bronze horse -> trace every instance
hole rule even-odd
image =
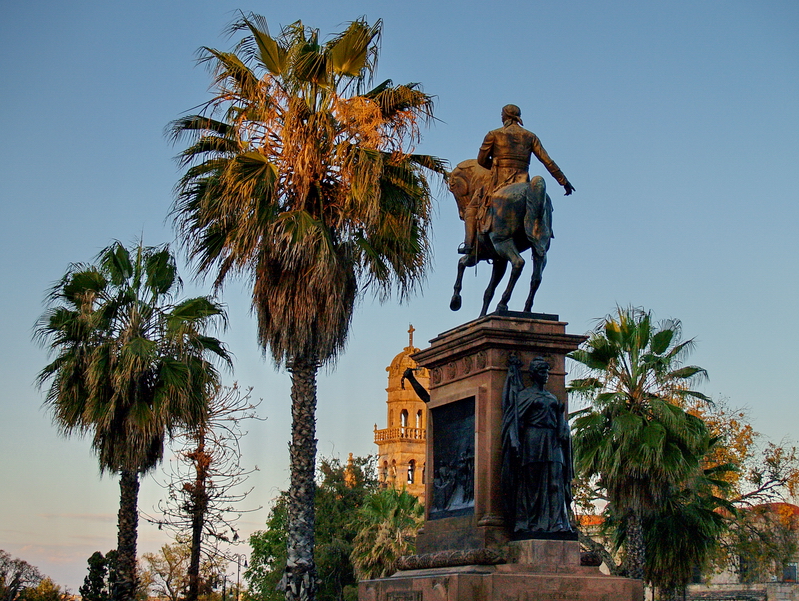
[[[490,281],[484,293],[480,316],[485,316],[489,305],[510,261],[511,273],[507,286],[497,306],[498,311],[507,311],[510,298],[516,283],[522,272],[525,262],[520,253],[532,248],[533,270],[529,294],[524,306],[525,313],[531,310],[536,292],[542,280],[542,274],[547,260],[546,256],[552,237],[552,204],[542,177],[536,176],[528,183],[517,183],[500,188],[490,195],[484,224],[478,226],[478,235],[474,250],[459,259],[458,271],[450,306],[454,312],[461,308],[462,300],[460,295],[465,268],[475,266],[481,261],[489,261],[493,263]],[[449,176],[449,187],[455,197],[462,219],[467,206],[481,190],[489,187],[490,171],[478,165],[476,160],[467,160],[458,164]]]

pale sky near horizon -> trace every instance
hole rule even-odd
[[[210,77],[194,60],[199,46],[233,47],[222,31],[237,9],[265,14],[273,30],[300,19],[327,35],[358,16],[385,20],[377,81],[418,82],[437,99],[437,123],[426,132],[419,150],[456,163],[475,156],[485,132],[499,126],[500,107],[511,102],[521,106],[523,119],[577,189],[569,198],[538,163],[531,170],[545,176],[554,205],[554,239],[535,310],[559,314],[571,333],[583,333],[617,304],[647,307],[659,318],[681,318],[685,336],[697,338],[693,361],[710,371],[704,392],[750,410],[756,428],[773,441],[797,437],[796,388],[793,382],[799,332],[796,230],[799,218],[799,4],[791,0],[737,1],[511,1],[496,9],[471,0],[456,3],[363,1],[274,3],[190,1],[88,2],[0,2],[0,107],[6,124],[0,154],[0,248],[2,357],[0,361],[0,548],[33,564],[74,592],[82,582],[90,554],[116,546],[117,480],[100,476],[87,440],[60,438],[32,382],[48,357],[30,338],[46,291],[71,262],[89,261],[114,239],[155,245],[175,240],[168,215],[178,171],[163,131],[166,124],[207,99]],[[348,348],[335,370],[319,377],[318,450],[324,456],[375,453],[371,428],[385,424],[386,365],[407,343],[408,323],[414,324],[416,346],[476,316],[490,268],[466,272],[463,309],[455,314],[448,309],[462,227],[450,194],[437,185],[433,269],[422,291],[404,306],[365,299],[355,316]],[[241,520],[245,535],[262,526],[271,500],[288,485],[289,378],[263,359],[256,343],[246,282],[234,282],[223,293],[232,325],[222,336],[236,355],[235,371],[225,377],[253,387],[266,421],[252,425],[244,443],[244,464],[259,466],[247,506],[265,506]],[[167,536],[141,522],[139,552],[155,551]],[[139,507],[150,512],[162,492],[150,477],[143,482]],[[187,295],[208,292],[184,267]],[[510,307],[522,309],[529,265]]]

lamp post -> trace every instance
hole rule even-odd
[[[246,568],[248,567],[247,559],[245,554],[236,554],[232,555],[236,558],[237,564],[237,582],[236,601],[240,601],[240,573],[242,565]]]

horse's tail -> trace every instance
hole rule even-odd
[[[525,232],[534,252],[540,257],[544,256],[549,248],[551,239],[555,237],[552,228],[552,205],[551,200],[546,191],[544,179],[540,176],[534,176],[530,182],[530,187],[526,192],[526,209],[524,223]]]

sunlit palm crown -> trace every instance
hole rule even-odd
[[[244,32],[245,36],[232,53],[204,47],[201,59],[213,68],[215,95],[199,114],[177,120],[170,126],[175,141],[188,134],[193,144],[179,155],[187,170],[179,185],[174,215],[190,253],[203,273],[213,271],[220,286],[229,272],[242,272],[254,280],[253,303],[259,317],[259,340],[279,364],[300,356],[326,361],[342,349],[357,296],[368,287],[384,298],[395,288],[403,299],[420,280],[429,257],[430,192],[424,174],[427,169],[443,173],[443,163],[436,158],[412,153],[420,124],[432,118],[432,99],[414,84],[394,86],[390,79],[368,90],[376,65],[381,25],[358,20],[327,42],[319,41],[319,32],[296,21],[272,38],[262,17],[251,15],[232,23],[230,33]]]
[[[209,392],[217,380],[217,371],[207,358],[209,353],[228,361],[227,352],[217,339],[205,334],[206,327],[225,316],[220,306],[204,296],[175,303],[174,294],[181,288],[174,260],[167,247],[155,248],[137,246],[132,253],[117,242],[100,253],[96,265],[74,264],[52,290],[48,299],[51,306],[37,322],[36,335],[56,356],[40,373],[37,380],[41,386],[51,380],[45,403],[52,407],[54,419],[64,433],[92,433],[94,450],[99,455],[101,470],[142,472],[152,468],[162,456],[164,435],[174,428],[196,425],[203,422]]]

